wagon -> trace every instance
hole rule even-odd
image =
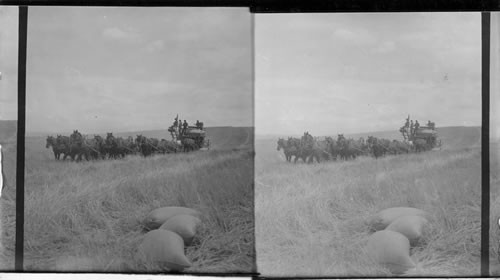
[[[436,130],[429,127],[425,127],[419,127],[415,132],[415,138],[422,138],[422,139],[430,137],[437,137],[437,132]]]
[[[436,129],[434,123],[431,123],[431,126],[421,126],[417,128],[412,132],[408,124],[410,117],[408,116],[407,122],[404,126],[400,128],[400,132],[401,132],[405,140],[413,143],[420,140],[420,142],[425,141],[426,145],[426,149],[430,150],[441,146],[441,140],[438,139],[438,134]]]
[[[209,139],[207,139],[205,130],[199,127],[195,126],[190,126],[184,131],[173,125],[168,128],[173,140],[180,144],[186,139],[191,139],[195,142],[197,149],[209,149],[210,145]]]
[[[420,139],[425,140],[430,150],[438,146],[441,142],[437,138],[438,135],[436,130],[433,128],[427,127],[423,126],[425,127],[420,127],[416,129],[414,135],[410,139],[413,141]]]
[[[206,131],[197,127],[188,127],[187,131],[184,134],[180,135],[180,140],[187,138],[193,139],[198,147],[200,149],[204,148],[209,149],[210,143],[209,144],[209,139],[206,138]]]

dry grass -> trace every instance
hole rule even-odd
[[[363,249],[370,234],[364,223],[367,217],[383,209],[390,207],[405,206],[421,208],[431,214],[431,218],[425,245],[412,249],[412,259],[418,264],[416,269],[408,272],[407,276],[472,276],[480,274],[480,210],[481,180],[480,149],[467,149],[394,156],[381,159],[363,158],[347,162],[331,162],[311,165],[286,163],[282,154],[276,151],[275,142],[256,141],[256,235],[258,271],[265,276],[391,276],[388,271],[370,261]]]
[[[14,271],[15,249],[16,219],[16,161],[17,157],[16,142],[15,134],[11,139],[2,142],[2,149],[3,153],[2,162],[3,172],[5,176],[4,187],[0,201],[0,217],[1,221],[0,226],[0,271]]]
[[[498,142],[494,142],[490,144],[490,207],[490,266],[491,276],[500,276],[499,248],[500,244],[500,230],[498,224],[498,220],[500,217],[500,152],[500,146]]]
[[[136,255],[136,249],[143,235],[142,220],[153,209],[166,206],[185,206],[200,210],[204,214],[202,226],[192,245],[186,248],[186,255],[194,265],[184,272],[203,273],[250,272],[254,271],[253,174],[253,152],[249,149],[226,151],[201,151],[193,153],[156,156],[147,159],[137,156],[130,156],[123,160],[88,162],[79,163],[55,161],[48,150],[43,150],[43,143],[27,143],[25,213],[25,271],[41,270],[48,271],[149,272],[160,271],[157,267],[142,261]]]

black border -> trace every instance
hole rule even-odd
[[[24,6],[19,7],[19,11],[18,64],[18,110],[17,133],[17,151],[16,174],[16,230],[15,253],[15,271],[23,271],[24,247],[24,195],[25,143],[25,114],[26,80],[26,61],[27,31],[28,7]]]
[[[482,114],[481,163],[482,174],[481,177],[482,181],[481,210],[481,276],[485,277],[489,276],[489,234],[490,226],[489,222],[490,214],[490,197],[489,154],[489,129],[490,125],[489,121],[490,91],[490,15],[488,11],[481,14],[481,39],[482,49],[481,54],[482,60],[481,64],[482,72],[482,80],[481,84],[482,90]]]
[[[253,0],[254,5],[251,7],[251,11],[257,13],[274,13],[278,12],[283,13],[306,12],[310,13],[321,12],[410,12],[449,12],[453,11],[457,12],[472,11],[480,12],[481,11],[491,11],[500,9],[500,0],[309,0]]]
[[[252,2],[251,0],[2,0],[1,5],[8,5],[43,6],[119,6],[152,7],[160,7],[164,6],[179,7],[247,7],[251,6]],[[468,2],[472,0],[464,0]]]
[[[500,0],[308,0],[193,0],[1,0],[0,5],[29,6],[120,6],[153,7],[171,6],[180,7],[249,7],[252,12],[264,13],[273,12],[386,12],[406,12],[415,11],[419,12],[470,11],[484,12],[489,11],[500,11]]]

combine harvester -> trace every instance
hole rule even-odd
[[[441,140],[437,138],[439,137],[434,122],[428,122],[427,126],[421,126],[415,127],[410,124],[410,116],[407,117],[405,125],[400,128],[400,131],[403,137],[405,142],[410,144],[417,152],[424,151],[439,149],[441,148],[442,144]]]
[[[210,144],[210,140],[206,138],[206,132],[203,126],[203,122],[197,122],[196,126],[188,126],[184,128],[181,123],[177,116],[174,122],[168,129],[172,137],[173,141],[184,146],[186,142],[190,141],[194,142],[194,150],[209,150]]]

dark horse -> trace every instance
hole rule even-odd
[[[177,143],[173,141],[169,141],[165,139],[161,139],[161,140],[158,145],[158,147],[161,153],[165,154],[166,153],[177,153],[178,148],[178,144]]]
[[[64,147],[60,147],[62,146],[58,145],[57,140],[56,138],[52,136],[48,136],[46,140],[46,148],[48,148],[52,147],[53,152],[56,160],[60,160],[60,156],[64,151]]]
[[[417,153],[426,151],[430,149],[431,148],[428,144],[426,140],[422,139],[414,139],[416,140],[412,141],[413,147],[414,149]]]
[[[56,139],[56,144],[60,150],[64,155],[63,160],[65,160],[69,155],[71,159],[74,160],[74,156],[71,152],[70,142],[70,138],[67,136],[58,135]]]
[[[287,143],[288,151],[290,155],[291,160],[291,156],[295,156],[294,163],[296,163],[300,157],[305,163],[307,160],[308,154],[302,148],[301,139],[297,138],[289,137],[287,141]]]
[[[327,141],[319,141],[315,139],[312,135],[307,132],[305,132],[301,139],[301,145],[300,149],[302,156],[306,156],[308,158],[307,162],[312,163],[315,158],[318,163],[323,159],[329,160],[330,156],[327,150]]]
[[[183,146],[183,150],[184,152],[188,152],[196,150],[198,147],[195,141],[195,140],[189,138],[185,138],[181,140],[182,146]]]
[[[292,154],[289,146],[286,140],[282,138],[279,138],[277,142],[277,151],[280,151],[280,149],[283,149],[285,156],[287,162],[291,162]]]
[[[87,161],[90,158],[89,151],[85,145],[83,136],[82,135],[78,130],[74,130],[69,139],[70,141],[70,155],[73,160],[76,156],[76,161],[81,161],[84,157]]]
[[[137,135],[136,140],[135,139],[136,144],[139,148],[144,157],[150,156],[153,152],[153,148],[151,142],[150,144],[148,140],[145,136],[139,135]]]
[[[343,134],[338,134],[337,142],[337,146],[339,150],[340,159],[346,160],[353,159],[357,159],[355,158],[363,153],[363,152],[360,146],[361,144],[356,142],[355,140],[350,138],[350,139],[345,138]]]
[[[376,159],[385,155],[387,151],[382,142],[382,140],[372,136],[368,136],[367,142],[368,144],[369,149],[373,155]]]
[[[106,157],[106,153],[104,139],[99,135],[95,135],[94,138],[95,148],[98,152],[101,159],[105,159]]]

